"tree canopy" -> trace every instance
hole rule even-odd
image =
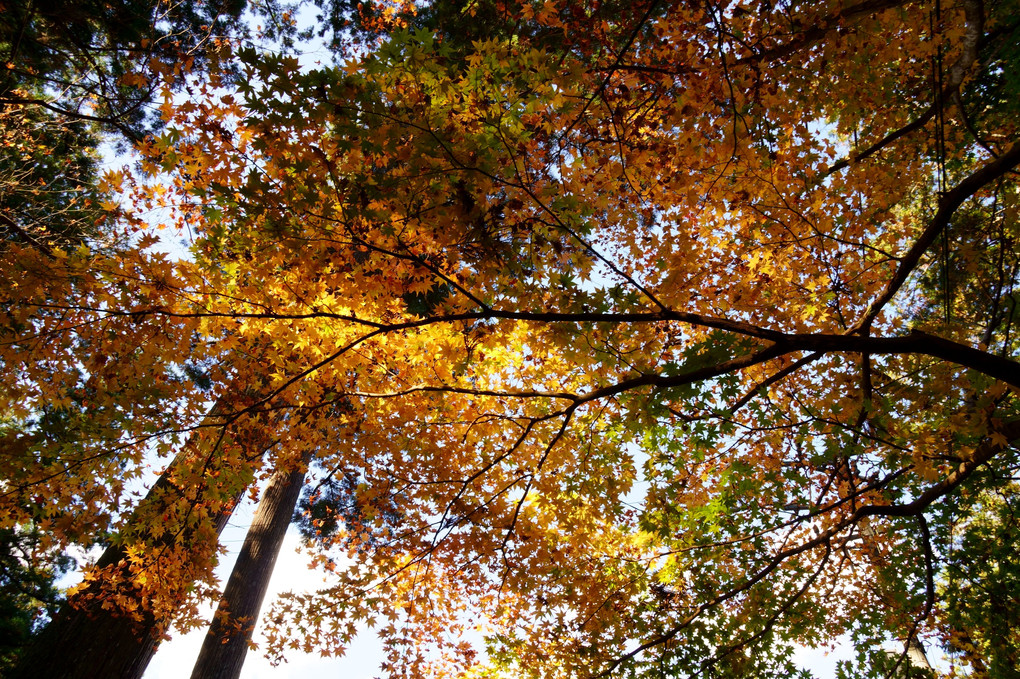
[[[126,551],[119,569],[95,568],[82,586],[107,609],[196,625],[194,602],[208,591],[217,538],[204,528],[257,479],[315,462],[322,484],[306,502],[305,530],[333,584],[317,593],[282,599],[267,614],[270,655],[296,648],[341,654],[365,620],[385,642],[387,676],[791,676],[793,648],[851,635],[859,655],[848,672],[882,677],[904,665],[912,641],[938,645],[973,676],[1007,676],[1018,649],[1015,615],[993,628],[983,622],[994,602],[1016,597],[1015,507],[1020,374],[1016,351],[1018,18],[1016,2],[796,2],[666,3],[494,2],[357,3],[354,48],[326,67],[224,40],[213,68],[192,74],[189,97],[162,97],[162,130],[139,144],[139,167],[104,174],[103,189],[118,193],[104,247],[38,249],[12,239],[0,254],[21,276],[3,280],[0,347],[5,411],[25,424],[1,464],[4,528],[36,520],[52,545],[75,544],[99,528]],[[158,513],[139,503],[129,486],[185,450],[188,457]],[[189,235],[190,256],[174,260],[156,247],[161,226]],[[75,440],[47,435],[47,412],[72,420]],[[890,640],[903,650],[889,657],[879,644]]]

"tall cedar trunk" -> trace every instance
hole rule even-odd
[[[295,510],[306,473],[302,469],[290,472],[280,470],[273,475],[260,502],[226,586],[192,673],[192,679],[235,679],[239,677],[253,632],[284,537]]]
[[[95,588],[90,587],[69,599],[54,618],[39,634],[19,660],[11,679],[94,679],[100,677],[112,679],[140,679],[158,646],[164,626],[143,607],[139,607],[141,620],[135,620],[119,611],[106,609],[93,596]],[[97,562],[96,569],[126,563],[128,555],[125,545],[114,545],[107,548]],[[159,478],[142,502],[151,501],[157,490],[167,489],[170,485],[165,474]],[[220,534],[228,521],[231,511],[222,511],[215,518],[216,535]],[[127,597],[137,596],[129,582],[120,594]]]
[[[108,547],[97,561],[96,569],[114,566],[120,568],[125,575],[112,595],[122,602],[130,602],[135,608],[135,617],[125,614],[121,606],[104,607],[103,602],[111,603],[111,592],[97,583],[73,594],[55,616],[25,650],[8,679],[140,679],[157,648],[168,621],[156,618],[129,576],[128,541]],[[184,497],[187,490],[174,484],[173,472],[194,460],[203,460],[209,472],[217,472],[215,447],[208,456],[195,455],[195,447],[201,444],[202,434],[195,434],[171,465],[159,478],[138,506],[137,515],[143,508],[149,513]],[[245,490],[242,486],[236,493],[234,502],[227,502],[211,517],[214,534],[218,537],[227,523],[235,505]],[[197,540],[194,530],[166,535],[165,540]],[[205,539],[201,545],[195,544],[194,549],[216,550],[218,541]],[[247,441],[246,445],[262,453],[271,445],[261,439],[258,443]],[[192,583],[169,583],[184,592]],[[219,403],[209,414],[216,417]]]

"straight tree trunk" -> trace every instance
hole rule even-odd
[[[98,587],[89,587],[69,598],[51,622],[43,629],[21,657],[11,679],[95,679],[100,677],[112,679],[140,679],[157,648],[165,627],[144,605],[138,606],[136,618],[126,614],[123,610],[102,607],[103,598],[96,598]],[[125,545],[112,545],[105,550],[95,565],[97,570],[116,565],[127,573],[128,553]],[[142,502],[152,502],[154,491],[167,489],[170,485],[163,474]],[[222,511],[215,518],[216,535],[220,535],[232,511]],[[141,599],[126,577],[125,582],[117,596]]]
[[[235,679],[239,677],[253,632],[284,537],[295,510],[304,481],[305,471],[301,469],[293,471],[279,470],[272,476],[259,504],[231,574],[191,675],[192,679]]]
[[[235,499],[218,503],[218,510],[199,523],[176,526],[153,543],[133,542],[130,537],[106,548],[93,570],[110,568],[121,575],[112,588],[108,578],[100,578],[73,594],[24,652],[8,679],[140,679],[164,634],[169,620],[154,613],[151,603],[132,577],[130,546],[139,544],[148,549],[184,549],[198,556],[211,558],[218,546],[218,539],[247,484],[233,476],[239,487],[228,490]],[[134,517],[159,516],[179,508],[182,498],[193,496],[196,504],[202,500],[204,490],[178,485],[173,479],[180,471],[201,472],[205,479],[217,479],[210,488],[231,478],[230,470],[220,470],[217,443],[209,450],[204,435],[196,433],[156,482],[135,510]],[[156,584],[183,599],[194,579],[184,582],[161,582]],[[261,455],[271,444],[258,435],[258,441],[246,440],[241,444]],[[220,404],[209,413],[214,418]]]

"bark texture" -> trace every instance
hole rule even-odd
[[[136,617],[129,616],[116,607],[104,608],[104,602],[110,602],[110,593],[100,593],[99,587],[89,587],[70,599],[24,653],[10,679],[97,679],[140,679],[155,652],[164,632],[165,621],[157,620],[125,578],[125,586],[116,594],[120,597],[139,599]],[[96,564],[97,570],[112,566],[127,571],[128,552],[125,545],[115,545],[106,549]],[[142,503],[160,502],[172,485],[166,473],[159,478]],[[229,519],[233,507],[217,513],[214,522],[216,536],[221,533]]]
[[[256,511],[191,675],[192,679],[235,679],[239,677],[253,632],[284,537],[296,507],[305,476],[304,470],[289,471],[281,470],[272,476]]]
[[[211,562],[218,546],[218,538],[255,471],[253,467],[243,478],[222,468],[223,433],[215,434],[215,428],[198,430],[136,508],[129,530],[151,519],[180,509],[182,501],[189,508],[176,524],[163,526],[166,532],[156,539],[147,535],[143,526],[137,535],[128,534],[105,550],[92,570],[110,569],[108,573],[73,595],[24,652],[8,679],[141,679],[170,621],[154,612],[152,603],[132,577],[128,547],[138,545],[157,556],[161,547],[179,551],[185,548],[197,561]],[[252,459],[258,458],[273,444],[257,429],[231,432],[231,444],[253,452]],[[185,571],[176,582],[158,582],[160,588],[183,601],[200,571]],[[197,507],[213,496],[228,499],[217,501],[207,515],[199,517]],[[210,412],[210,418],[219,418],[226,405],[220,401]]]

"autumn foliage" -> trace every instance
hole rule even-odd
[[[305,506],[334,495],[305,526],[331,586],[275,602],[266,617],[269,654],[296,649],[342,654],[364,620],[385,641],[389,676],[787,676],[793,645],[821,645],[849,633],[859,651],[854,672],[884,675],[907,656],[882,652],[879,642],[921,638],[980,675],[1020,645],[977,624],[982,575],[959,555],[972,544],[1014,571],[1017,561],[986,536],[1013,536],[1020,366],[1014,358],[1017,265],[1017,9],[1014,3],[865,1],[860,3],[480,2],[455,12],[444,4],[377,6],[335,68],[222,42],[209,68],[191,74],[189,98],[166,96],[160,109],[165,129],[140,145],[138,168],[105,174],[111,220],[102,247],[46,248],[6,242],[0,284],[4,412],[26,425],[7,440],[0,467],[4,528],[37,520],[56,549],[102,532],[128,559],[87,573],[78,603],[193,626],[196,600],[208,594],[216,552],[215,521],[253,481],[312,462],[320,484]],[[174,480],[161,503],[139,502],[136,487],[166,467]],[[169,256],[156,244],[161,228],[187,236],[187,256]]]

